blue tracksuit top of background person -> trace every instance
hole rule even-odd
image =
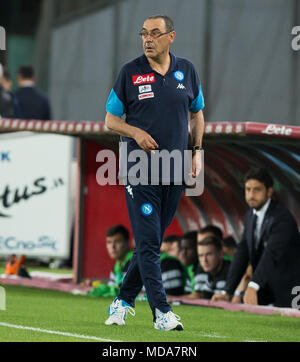
[[[106,107],[106,111],[116,116],[121,117],[126,113],[126,122],[130,125],[137,127],[149,133],[159,146],[159,150],[169,150],[167,151],[179,150],[182,152],[188,148],[188,111],[197,112],[204,108],[204,101],[200,82],[196,71],[192,63],[185,59],[177,57],[170,53],[171,61],[169,71],[163,76],[152,69],[145,55],[139,57],[125,64],[122,68],[115,84],[109,96]],[[127,142],[128,149],[128,153],[133,150],[140,149],[137,143],[131,138],[122,137],[122,142]]]

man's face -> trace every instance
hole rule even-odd
[[[259,181],[254,179],[249,179],[245,184],[245,199],[250,208],[253,208],[257,210],[260,210],[271,196],[274,189],[270,188],[267,189],[265,185]]]
[[[179,250],[178,242],[176,241],[174,241],[171,246],[170,250],[169,251],[169,255],[174,256],[172,257],[178,258]]]
[[[164,252],[172,256],[177,258],[178,256],[179,249],[178,248],[178,242],[176,241],[172,242],[162,242],[161,248],[161,252]]]
[[[214,245],[198,245],[197,252],[198,250],[198,258],[201,265],[204,271],[208,273],[213,273],[217,271],[223,259],[223,252],[222,250],[218,250]]]
[[[156,38],[150,35],[149,34],[157,35],[162,34],[167,32],[166,27],[164,19],[159,18],[157,19],[149,19],[144,22],[142,30],[142,33],[148,34],[147,36],[142,36],[143,46],[144,52],[146,57],[154,59],[158,58],[163,53],[169,52],[169,48],[171,44],[175,38],[175,32],[173,31],[171,32]]]
[[[223,248],[224,254],[228,255],[229,257],[233,258],[236,253],[237,249],[238,248],[233,247],[231,248],[224,246]]]
[[[115,234],[115,235],[106,237],[106,245],[109,256],[113,259],[120,260],[122,260],[125,256],[129,248],[129,247],[128,243],[120,233]]]
[[[15,256],[14,254],[9,257],[9,261],[12,265],[13,264],[16,262],[16,254]]]
[[[12,87],[12,81],[4,78],[2,79],[2,83],[0,78],[0,84],[1,82],[3,86],[6,91],[11,91]]]
[[[180,242],[179,258],[182,263],[187,266],[190,265],[194,264],[197,259],[195,248],[192,241],[187,239],[182,239],[181,244]]]

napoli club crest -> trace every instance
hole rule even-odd
[[[178,70],[179,71],[174,72],[174,76],[176,80],[182,82],[184,79],[184,74],[183,72]]]
[[[149,203],[145,203],[147,204],[143,204],[141,208],[141,210],[144,216],[148,216],[152,215],[153,211],[153,206]]]

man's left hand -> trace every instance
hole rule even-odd
[[[249,286],[246,290],[245,294],[243,299],[245,304],[255,305],[259,304],[258,303],[257,291],[254,289],[250,287]]]

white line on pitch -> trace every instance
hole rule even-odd
[[[224,336],[212,334],[199,334],[203,337],[214,338],[218,338],[222,339],[231,338],[231,337]]]
[[[29,327],[18,325],[9,324],[1,322],[0,321],[0,326],[24,330],[28,330],[36,332],[44,333],[53,334],[71,337],[82,339],[86,339],[99,341],[102,342],[120,342],[122,341],[112,340],[107,339],[91,336],[89,336],[77,334],[68,333],[64,332],[47,330],[38,328]]]
[[[235,337],[224,336],[213,334],[200,334],[200,336],[205,337],[220,339],[237,338]],[[264,341],[248,340],[247,340],[244,341],[247,342],[266,342]]]

